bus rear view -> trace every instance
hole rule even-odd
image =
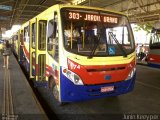
[[[149,48],[150,48],[149,51],[147,59],[148,65],[152,67],[160,68],[160,29],[153,28],[151,32],[151,36]]]

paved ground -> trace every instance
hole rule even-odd
[[[56,113],[60,120],[107,120],[114,119],[114,117],[118,118],[118,120],[123,119],[124,115],[131,115],[132,118],[137,117],[134,115],[147,115],[149,114],[156,118],[156,119],[153,120],[159,120],[160,118],[160,69],[150,68],[146,66],[143,66],[137,65],[137,77],[135,87],[135,89],[131,92],[127,94],[121,95],[116,97],[112,97],[94,100],[82,102],[75,103],[71,103],[64,106],[58,106],[60,105],[56,102],[51,93],[48,89],[44,88],[39,88],[39,90],[42,94],[44,98],[48,103],[52,110]],[[11,73],[11,83],[13,91],[14,111],[18,114],[36,114],[35,105],[32,106],[30,101],[31,97],[29,95],[25,95],[27,91],[31,91],[27,89],[26,91],[22,86],[27,84],[26,81],[21,81],[26,79],[21,71],[17,72],[17,64],[11,62],[10,71],[11,69],[10,75]],[[0,96],[3,96],[3,77],[1,77],[0,82]],[[2,68],[0,70],[0,75],[3,76],[4,72]],[[4,97],[0,97],[0,103],[2,103]],[[0,65],[2,65],[2,57],[0,57]],[[14,58],[12,56],[11,59],[12,61],[16,62]],[[2,108],[2,104],[0,104],[0,108]],[[159,114],[158,118],[157,119],[157,115]]]
[[[1,102],[0,107],[1,109],[3,105],[2,106],[3,96],[3,91],[4,82],[3,78],[4,80],[3,73],[4,75],[3,69],[2,65],[3,67],[3,60],[4,59],[0,58],[0,97],[1,95],[0,100],[0,104]],[[1,111],[0,113],[2,113]],[[0,56],[1,56],[1,55],[0,54]]]
[[[1,54],[0,57],[0,119],[5,116],[1,114],[6,114],[6,115],[7,117],[11,115],[12,114],[14,114],[18,120],[35,120],[35,118],[39,118],[37,119],[42,120],[46,119],[46,118],[43,111],[42,111],[41,107],[38,103],[38,102],[34,96],[34,95],[31,88],[28,83],[21,69],[13,55],[10,56],[10,62],[9,69],[3,68],[3,59]],[[6,109],[9,109],[7,113],[6,113]],[[10,112],[11,110],[10,109],[13,109],[12,111],[13,111],[12,113]],[[5,80],[5,85],[4,83]],[[5,97],[5,101],[4,99]],[[5,112],[4,110],[5,108]]]
[[[119,97],[113,97],[82,102],[68,104],[64,106],[58,106],[57,102],[54,99],[48,89],[40,88],[39,91],[43,94],[44,98],[48,101],[48,103],[56,114],[57,114],[60,119],[70,120],[72,119],[81,120],[85,119],[86,120],[95,120],[99,119],[100,120],[102,119],[107,120],[111,117],[112,120],[113,120],[113,117],[117,116],[119,120],[120,119],[123,119],[125,113],[126,114],[131,114],[135,115],[133,117],[138,114],[139,115],[146,114],[156,115],[154,116],[156,119],[154,120],[160,119],[160,69],[150,68],[146,66],[143,66],[137,65],[137,77],[134,91],[130,93],[118,96]],[[159,116],[155,116],[158,114],[159,114]]]

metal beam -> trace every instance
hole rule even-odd
[[[153,5],[158,4],[160,4],[160,1],[156,2],[155,2],[141,6],[140,5],[141,8]],[[138,7],[133,7],[135,8],[126,9],[122,11],[119,12],[123,12],[133,10],[140,8]]]
[[[128,17],[139,17],[139,16],[143,17],[152,15],[157,14],[155,15],[160,15],[160,9],[155,10],[150,12],[144,13],[135,14]]]
[[[119,3],[125,2],[130,0],[119,0],[119,1],[111,3],[112,4],[109,4],[101,6],[102,8],[111,6],[112,5],[121,4]]]
[[[34,5],[32,4],[33,5],[28,4],[21,4],[20,6],[33,7],[38,7],[45,8],[45,9],[49,7],[47,6],[38,5]]]
[[[31,15],[22,14],[24,15],[21,15],[21,18],[23,16],[28,17],[32,17],[36,15],[31,14],[33,15],[29,14]]]
[[[24,0],[22,1],[21,1],[20,5],[21,5],[23,1],[25,4],[26,5],[22,6],[22,8],[20,12],[19,14],[18,12],[17,18],[14,20],[17,21],[19,19],[23,12],[23,11],[27,5],[29,1],[30,0]]]
[[[22,9],[20,13],[19,14],[20,17],[21,15],[23,12],[23,11],[28,4],[29,0],[26,0],[25,4]]]
[[[30,10],[23,10],[24,13],[25,12],[38,13],[40,13],[40,11]],[[16,8],[18,9],[14,9],[11,11],[5,11],[0,13],[3,14],[10,12],[13,12],[15,10],[16,11],[17,10],[22,11],[20,8]]]
[[[143,19],[145,18],[141,19],[142,20],[138,22],[150,22],[159,21],[159,17],[155,17],[157,16],[151,18],[147,18]],[[137,23],[137,20],[131,20],[129,21]]]
[[[14,8],[11,19],[10,24],[10,28],[12,26],[13,20],[15,13],[15,8],[17,7],[18,3],[19,0],[16,0],[16,2],[14,6]]]
[[[39,2],[39,5],[45,4],[44,3],[48,0],[43,0]],[[33,10],[36,10],[40,7],[37,7]]]
[[[23,12],[27,12],[34,13],[38,13],[36,14],[40,13],[40,11],[30,10],[23,10]],[[21,11],[20,9],[19,11]]]

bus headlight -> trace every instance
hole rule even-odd
[[[126,81],[132,78],[134,75],[136,71],[136,70],[135,66],[128,75],[128,77],[124,80]]]
[[[64,75],[76,85],[83,85],[83,83],[81,79],[78,75],[71,71],[65,68],[62,68],[62,71],[63,75]]]

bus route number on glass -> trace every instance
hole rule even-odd
[[[110,23],[117,24],[118,22],[118,18],[116,17],[104,15],[94,14],[85,13],[73,12],[69,12],[68,14],[68,18],[72,20],[79,20],[90,21],[97,22],[101,22],[101,21],[105,23]]]

